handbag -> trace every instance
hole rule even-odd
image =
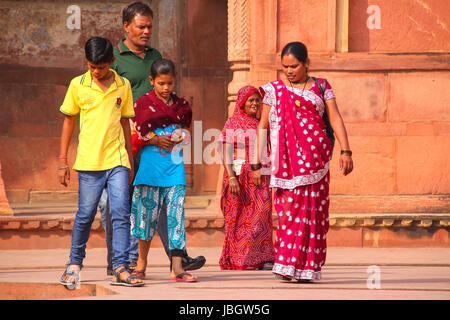
[[[332,146],[332,150],[333,150],[335,142],[334,130],[331,126],[327,112],[325,110],[322,116],[322,118],[325,124],[326,128],[326,133],[330,141]],[[322,99],[325,105],[326,103],[324,96],[326,85],[327,80],[323,78],[323,84],[320,84],[320,83],[317,78],[313,77],[312,78],[316,83],[318,86],[320,90]]]
[[[246,161],[245,159],[234,159],[232,164],[232,168],[233,170],[236,174],[236,176],[239,176],[241,172],[242,166]]]

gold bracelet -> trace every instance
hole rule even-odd
[[[228,181],[232,181],[230,180],[235,179],[237,178],[234,176],[232,176],[228,178]]]
[[[67,165],[66,166],[58,168],[57,170],[64,170],[70,167]]]
[[[341,154],[346,154],[350,156],[352,156],[352,151],[347,149],[342,149],[344,150],[341,150],[340,154],[343,155]]]

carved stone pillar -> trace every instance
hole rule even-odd
[[[249,20],[250,19],[249,0],[228,0],[228,59],[231,63],[232,79],[228,86],[228,115],[231,116],[234,110],[234,104],[236,100],[238,90],[242,87],[249,84],[250,78],[250,32],[251,24]]]
[[[10,206],[8,199],[7,200],[4,184],[2,177],[1,170],[1,162],[0,164],[0,215],[13,215],[13,212]]]
[[[242,87],[250,84],[250,31],[251,25],[250,20],[250,9],[249,0],[228,0],[228,60],[231,64],[230,68],[232,72],[232,79],[228,86],[228,118],[233,114],[238,91]],[[221,166],[218,179],[215,198],[213,198],[207,209],[220,214],[220,202],[223,174],[223,166]]]

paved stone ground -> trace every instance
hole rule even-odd
[[[322,280],[309,284],[283,282],[275,278],[271,271],[222,271],[217,264],[222,248],[189,248],[190,256],[203,255],[208,259],[205,267],[192,273],[199,277],[199,283],[174,283],[169,280],[168,260],[162,248],[150,249],[146,285],[140,288],[117,287],[109,285],[110,277],[106,275],[106,249],[88,249],[84,268],[81,275],[81,286],[97,286],[93,295],[79,296],[83,291],[65,291],[63,295],[54,295],[49,299],[124,300],[260,300],[431,300],[450,300],[450,248],[353,248],[329,247],[327,261],[322,273]],[[36,283],[54,286],[56,292],[62,288],[57,283],[68,257],[68,250],[27,250],[13,251],[0,251],[0,285],[12,292],[15,283]],[[375,275],[367,270],[369,266],[377,266],[380,273],[380,288],[369,289],[366,282]],[[14,297],[3,297],[0,289],[0,299],[14,299]]]

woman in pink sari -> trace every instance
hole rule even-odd
[[[221,269],[236,269],[240,270],[257,269],[272,269],[273,261],[275,257],[272,238],[273,229],[272,218],[272,197],[269,185],[269,175],[263,172],[261,180],[261,188],[257,188],[251,181],[250,159],[249,152],[255,141],[258,122],[257,115],[260,114],[261,98],[257,88],[250,86],[245,86],[239,90],[234,113],[230,119],[225,123],[220,140],[222,143],[224,170],[221,201],[221,209],[225,219],[225,239],[221,257],[219,262]]]
[[[271,187],[275,187],[274,204],[278,217],[278,224],[275,242],[276,258],[272,272],[286,280],[296,280],[300,282],[307,282],[321,279],[321,269],[325,262],[327,246],[326,237],[329,227],[328,209],[329,205],[329,184],[330,180],[329,165],[332,154],[332,144],[327,134],[326,125],[322,117],[326,113],[341,147],[340,168],[345,176],[354,169],[347,135],[343,121],[338,109],[331,86],[327,83],[322,93],[320,86],[324,85],[324,79],[313,80],[308,74],[309,60],[306,47],[302,43],[294,42],[286,45],[281,54],[282,71],[287,78],[266,84],[261,87],[263,98],[263,108],[258,133],[258,141],[265,141],[265,129],[269,128],[272,154]],[[260,185],[261,179],[259,152],[255,152],[255,156],[252,162],[252,179],[256,185]]]

